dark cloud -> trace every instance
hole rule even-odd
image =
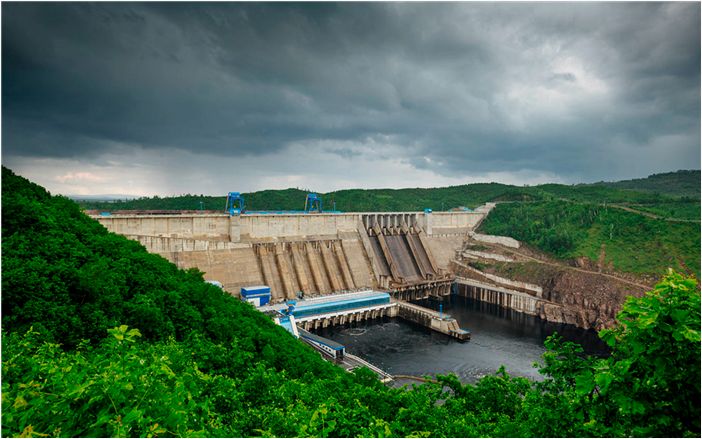
[[[274,153],[296,143],[328,140],[368,146],[368,139],[386,138],[405,148],[407,163],[442,174],[531,170],[583,180],[594,180],[641,175],[678,162],[681,169],[700,166],[700,3],[538,3],[418,3],[176,3],[4,3],[2,10],[2,120],[4,156],[76,158],[97,157],[124,143],[148,149],[174,148],[229,157]],[[676,140],[675,161],[660,163],[660,151],[672,135]],[[326,150],[348,160],[362,153],[345,143]],[[630,155],[639,165],[616,162]]]

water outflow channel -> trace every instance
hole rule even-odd
[[[349,352],[363,358],[393,375],[399,374],[419,376],[454,373],[464,382],[473,382],[485,375],[492,374],[503,364],[509,374],[537,379],[542,378],[532,363],[540,361],[544,350],[543,341],[556,331],[567,340],[580,343],[588,354],[605,355],[608,349],[593,330],[588,331],[568,325],[562,325],[545,322],[538,318],[457,296],[447,296],[444,301],[426,300],[415,303],[438,311],[439,304],[443,302],[443,311],[457,319],[461,327],[469,329],[472,333],[472,340],[462,343],[424,327],[395,318],[367,321],[344,327],[332,327],[317,331],[321,335],[343,344]]]

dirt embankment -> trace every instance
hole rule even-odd
[[[551,259],[535,250],[522,248],[518,250],[508,249],[497,245],[489,246],[482,244],[478,248],[474,242],[467,241],[463,252],[457,255],[457,260],[480,271],[512,280],[538,285],[543,289],[538,309],[540,317],[551,322],[572,324],[584,328],[600,329],[611,327],[615,322],[616,316],[627,296],[640,296],[652,286],[652,279],[644,279],[613,272],[598,272],[596,267],[581,262],[578,266],[573,266]],[[477,275],[474,270],[462,270],[457,266],[458,275],[485,281],[485,277]],[[510,258],[510,262],[505,262],[503,258],[483,257],[490,253]],[[481,250],[478,254],[476,248]]]

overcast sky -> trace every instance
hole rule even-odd
[[[2,3],[2,163],[54,192],[68,194],[225,194],[232,191],[295,187],[324,191],[346,188],[442,186],[483,181],[525,184],[548,182],[575,183],[643,177],[651,173],[700,168],[700,3],[624,3],[329,3],[299,4],[157,3]]]

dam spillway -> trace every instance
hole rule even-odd
[[[106,229],[138,241],[151,252],[159,254],[182,268],[196,268],[205,273],[205,279],[220,281],[225,290],[238,297],[241,286],[265,284],[271,286],[272,302],[278,302],[302,295],[312,297],[371,288],[391,291],[396,298],[406,300],[449,294],[453,276],[449,270],[450,261],[461,247],[465,238],[494,206],[488,204],[470,212],[400,212],[243,214],[239,215],[186,213],[166,215],[93,215]]]

